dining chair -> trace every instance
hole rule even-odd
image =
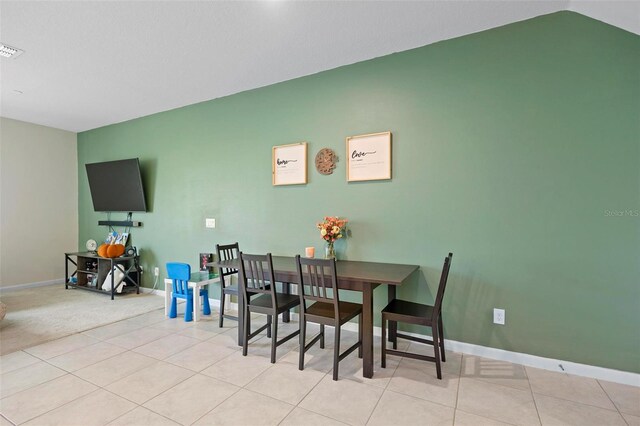
[[[338,380],[338,370],[339,362],[358,348],[358,356],[362,359],[362,304],[340,301],[339,297],[337,276],[335,259],[316,259],[302,258],[297,254],[296,259],[299,286],[300,310],[300,341],[299,370],[304,370],[304,355],[314,344],[320,341],[320,348],[324,348],[324,339],[325,325],[335,327],[335,332],[333,366],[333,380]],[[358,341],[353,345],[340,354],[340,348],[341,326],[357,316],[359,317]],[[320,324],[320,332],[310,342],[306,344],[306,327],[307,321]]]
[[[442,379],[441,368],[441,361],[446,362],[444,347],[444,334],[441,308],[452,259],[454,253],[449,253],[445,259],[434,305],[421,304],[394,298],[382,311],[382,342],[381,367],[386,369],[386,354],[397,355],[420,360],[435,362],[438,379]],[[387,349],[386,333],[387,321],[400,322],[425,326],[432,328],[432,340],[425,339],[396,332],[393,337],[393,349]],[[409,340],[432,345],[434,349],[434,357],[397,350],[397,337]]]
[[[171,303],[169,315],[170,318],[177,318],[177,299],[183,299],[186,301],[185,318],[185,322],[193,321],[193,289],[189,288],[188,284],[191,273],[190,265],[185,263],[171,262],[166,264],[167,273],[167,277],[172,280],[172,286]],[[199,296],[203,297],[203,314],[207,316],[211,314],[207,288],[201,288]]]
[[[247,356],[249,340],[266,329],[271,338],[271,363],[275,363],[277,347],[299,334],[301,330],[297,330],[278,341],[278,315],[300,304],[300,298],[296,295],[276,292],[275,279],[271,254],[263,255],[252,255],[239,252],[240,265],[240,287],[245,302],[243,315],[244,323],[243,355]],[[253,332],[250,331],[250,316],[252,312],[267,314],[267,323]]]
[[[224,313],[225,305],[225,299],[227,295],[232,296],[232,295],[239,296],[238,286],[232,284],[232,277],[238,275],[238,270],[230,268],[219,268],[220,286],[220,304],[219,327],[223,328],[223,321],[225,318],[231,320],[238,321],[238,317]],[[239,245],[236,241],[236,243],[225,245],[216,244],[216,254],[218,260],[232,260],[238,258],[239,250]]]

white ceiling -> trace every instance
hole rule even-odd
[[[640,1],[414,1],[326,2],[322,1],[196,2],[175,0],[166,2],[152,1],[47,1],[0,1],[0,41],[26,51],[18,59],[0,59],[0,116],[77,132],[91,129],[307,75],[314,73],[561,10],[573,10],[640,34]]]

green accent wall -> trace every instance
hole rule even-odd
[[[399,289],[399,296],[422,302],[432,302],[445,254],[455,252],[444,307],[445,337],[463,342],[640,373],[640,59],[640,36],[571,12],[560,12],[242,93],[78,134],[80,248],[88,238],[103,238],[107,230],[96,223],[107,215],[93,212],[84,163],[135,157],[141,158],[150,212],[133,216],[145,225],[132,231],[132,243],[142,249],[142,265],[149,271],[170,261],[185,261],[197,269],[199,252],[212,252],[216,243],[240,242],[243,251],[291,255],[304,252],[305,246],[323,247],[314,223],[327,214],[349,218],[352,236],[337,247],[340,258],[419,264],[422,270],[411,283]],[[345,136],[389,130],[393,133],[393,179],[389,181],[346,183]],[[301,141],[309,142],[309,184],[275,188],[271,183],[271,147]],[[337,170],[330,176],[319,175],[312,164],[316,152],[327,146],[340,154]],[[492,325],[492,308],[506,308],[506,326]],[[376,289],[376,317],[387,296],[384,285]],[[217,229],[204,229],[206,217],[216,218]],[[153,276],[145,274],[144,286],[153,287]]]

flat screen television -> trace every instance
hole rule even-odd
[[[147,212],[143,185],[138,158],[121,160],[87,164],[86,168],[94,209],[98,212]]]

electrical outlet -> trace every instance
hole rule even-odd
[[[215,218],[206,218],[205,221],[205,227],[208,228],[215,228],[216,226],[216,222]]]
[[[154,276],[157,277],[159,276],[159,269],[160,268],[156,267],[154,269]]]
[[[503,309],[494,308],[493,313],[493,320],[494,324],[505,325],[505,310]]]

